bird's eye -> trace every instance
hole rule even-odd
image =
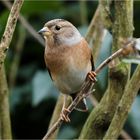
[[[61,27],[57,25],[56,24],[55,28],[57,31],[61,29]]]

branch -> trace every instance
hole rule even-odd
[[[12,38],[15,28],[19,14],[21,7],[23,3],[23,0],[15,0],[9,15],[5,30],[3,35],[1,39],[0,46],[0,134],[1,132],[0,138],[3,139],[11,139],[12,137],[11,133],[10,118],[9,107],[9,103],[8,88],[6,78],[4,67],[4,62],[6,55],[6,53],[9,48],[10,43],[12,39]]]
[[[58,119],[60,117],[60,113],[61,113],[64,100],[64,96],[60,93],[58,100],[57,98],[57,103],[56,103],[54,111],[53,110],[53,115],[52,115],[50,123],[48,128],[49,130]],[[59,131],[59,129],[56,129],[58,130],[54,132],[52,136],[51,134],[51,138],[50,136],[49,139],[56,139],[57,135],[57,134]],[[66,104],[66,106],[67,108],[70,103],[71,101],[71,98],[68,98]]]
[[[129,140],[127,139],[132,140],[133,140],[129,134],[124,130],[122,130],[120,135],[122,139],[123,138],[125,140]],[[96,107],[97,106],[99,102],[97,100],[94,96],[94,95],[91,94],[90,96],[90,100],[94,107]]]
[[[100,13],[102,17],[102,22],[104,25],[104,27],[110,30],[112,28],[113,22],[112,16],[110,12],[110,5],[112,1],[113,0],[106,0],[108,1],[103,0],[99,0],[100,9]]]
[[[130,110],[135,98],[140,87],[140,64],[135,71],[130,81],[129,82],[126,87],[123,95],[118,106],[112,121],[108,130],[104,138],[104,140],[111,138],[116,139],[119,135],[127,118],[129,111]],[[113,129],[116,128],[118,129]]]
[[[5,30],[3,35],[1,39],[0,46],[0,68],[1,70],[2,65],[4,62],[6,55],[6,53],[9,48],[10,43],[12,39],[12,38],[15,28],[19,14],[21,6],[22,6],[23,0],[15,0],[15,1],[12,8],[10,12],[10,15],[9,15]]]
[[[135,42],[133,39],[132,41],[122,48],[118,50],[118,51],[113,54],[99,65],[95,71],[97,74],[106,66],[108,65],[106,64],[110,64],[108,63],[117,57],[125,55],[125,54],[128,55],[128,54],[133,52],[135,50],[132,48],[136,48],[133,46],[135,46]],[[87,79],[87,81],[85,81],[82,87],[80,92],[78,94],[74,101],[69,105],[67,109],[71,112],[64,112],[65,117],[66,116],[69,115],[81,100],[89,95],[90,91],[95,83],[95,82],[90,81],[90,79]],[[59,118],[56,123],[52,126],[53,127],[49,129],[47,133],[44,137],[43,140],[45,140],[49,139],[52,134],[58,129],[56,128],[59,128],[63,122],[64,121],[60,118]],[[130,49],[131,48],[133,49]],[[127,52],[129,53],[126,53]]]
[[[44,48],[44,41],[36,31],[24,17],[21,13],[19,16],[19,20],[27,31],[42,45]],[[5,6],[10,10],[12,5],[11,4],[9,1],[5,0],[2,1]]]
[[[10,120],[9,103],[8,89],[7,80],[6,82],[6,77],[5,73],[4,64],[3,64],[1,69],[0,70],[0,138],[1,140],[6,139],[12,139],[11,124]]]
[[[80,139],[102,139],[104,136],[108,128],[113,117],[117,107],[124,92],[124,89],[128,81],[129,76],[130,72],[129,71],[130,65],[121,62],[119,58],[114,60],[110,63],[111,68],[109,69],[109,73],[108,86],[106,91],[97,107],[91,112],[81,132],[79,140]],[[126,2],[128,2],[128,0],[120,1],[114,1],[118,3],[118,7],[115,7],[114,12],[113,10],[114,16],[114,20],[112,25],[113,43],[112,51],[114,52],[122,47],[120,41],[118,40],[122,37],[128,38],[132,36],[133,26],[132,21],[133,17],[132,16],[133,10],[131,9],[126,9]],[[106,18],[103,17],[103,23]],[[109,0],[105,1],[103,2],[109,2],[107,1]],[[115,6],[114,2],[113,5]],[[129,0],[130,3],[131,0]]]

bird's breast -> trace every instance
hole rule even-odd
[[[65,47],[57,49],[56,48],[53,50],[45,50],[45,60],[46,64],[49,69],[53,80],[58,89],[63,93],[67,94],[71,94],[76,92],[80,90],[80,88],[86,77],[87,73],[91,70],[90,51],[88,47],[89,46],[85,46],[81,45],[79,46],[69,47]]]
[[[81,87],[85,79],[87,74],[91,69],[91,65],[89,63],[85,68],[80,70],[75,68],[76,67],[73,67],[69,66],[68,71],[66,71],[63,73],[59,75],[55,75],[54,80],[54,82],[55,84],[62,93],[69,94],[75,93],[80,90]]]

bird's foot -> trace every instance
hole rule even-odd
[[[65,112],[66,114],[68,113],[66,112],[70,113],[70,110],[65,108],[63,108],[61,114],[60,113],[61,120],[65,121],[66,122],[70,122],[70,117],[69,119],[68,115],[66,115],[65,116]]]
[[[94,82],[97,81],[96,76],[97,74],[93,71],[89,71],[91,72],[88,72],[87,76],[90,80]]]

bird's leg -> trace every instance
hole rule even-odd
[[[88,71],[87,77],[92,81],[97,81],[96,77],[96,73],[94,71],[90,71],[89,73]]]
[[[64,100],[62,110],[60,116],[62,120],[66,122],[70,122],[70,119],[67,114],[66,116],[65,114],[67,111],[69,113],[71,111],[67,109],[66,106],[67,95],[64,95]]]

